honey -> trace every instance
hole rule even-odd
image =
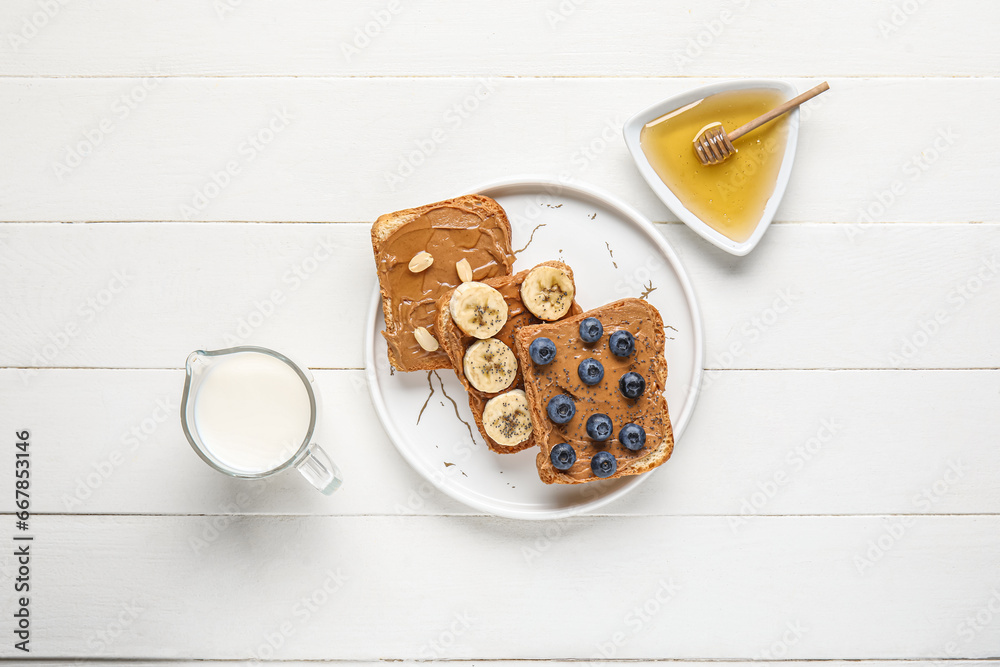
[[[705,125],[718,121],[730,132],[785,101],[782,91],[770,89],[749,89],[724,92],[709,96],[657,118],[644,126],[640,134],[640,146],[653,169],[685,207],[711,227],[733,241],[743,242],[749,239],[760,220],[775,188],[788,137],[788,120],[780,118],[750,132],[734,142],[738,152],[719,165],[702,165],[695,154],[692,140]]]

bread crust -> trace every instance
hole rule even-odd
[[[553,426],[546,413],[545,397],[547,393],[535,373],[528,354],[528,347],[534,338],[547,335],[548,323],[523,327],[515,334],[515,353],[519,359],[528,359],[523,365],[525,377],[524,382],[533,424],[540,450],[536,458],[536,466],[541,480],[548,484],[576,484],[641,474],[650,471],[670,458],[673,450],[673,437],[667,403],[663,395],[664,385],[667,375],[667,363],[664,356],[666,339],[661,315],[658,310],[645,300],[631,298],[620,300],[560,321],[559,325],[569,325],[579,322],[588,317],[595,317],[604,322],[614,321],[616,311],[620,311],[627,305],[643,308],[654,325],[654,348],[656,356],[652,361],[654,370],[645,390],[652,400],[652,407],[662,418],[664,426],[664,437],[640,457],[620,462],[615,474],[603,479],[594,475],[578,478],[561,473],[551,464],[550,451],[547,442]]]
[[[429,211],[439,208],[452,207],[475,211],[482,220],[492,220],[502,231],[501,235],[503,246],[497,248],[497,252],[509,258],[507,273],[513,262],[513,252],[511,248],[512,228],[504,209],[493,199],[482,195],[470,194],[414,208],[402,210],[379,216],[373,224],[371,230],[371,238],[376,268],[382,265],[384,245],[393,234]],[[451,368],[451,363],[443,351],[428,353],[424,358],[399,358],[392,342],[399,337],[413,333],[404,329],[403,323],[397,322],[394,315],[394,296],[383,272],[377,270],[383,311],[386,327],[382,334],[388,342],[388,358],[393,368],[404,372],[424,370],[434,370]],[[448,262],[448,258],[436,258],[436,261]]]
[[[446,352],[451,367],[468,394],[470,408],[477,426],[490,450],[502,454],[514,453],[536,446],[535,432],[525,441],[513,446],[506,446],[498,444],[486,433],[482,418],[486,403],[493,397],[523,386],[523,369],[526,363],[514,348],[513,340],[503,340],[510,346],[518,360],[518,372],[510,386],[500,392],[492,393],[482,392],[471,385],[464,373],[464,357],[469,338],[455,323],[451,317],[448,305],[454,290],[449,290],[438,302],[438,327],[441,346]],[[482,282],[501,291],[504,295],[510,311],[514,305],[523,306],[520,301],[520,286],[534,266],[513,275],[487,279]],[[549,266],[564,270],[573,280],[573,271],[567,264],[554,260],[540,262],[537,266]],[[579,313],[583,310],[574,299],[566,318]]]

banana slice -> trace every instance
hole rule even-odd
[[[487,339],[499,332],[507,321],[508,311],[506,301],[499,291],[481,282],[465,282],[454,289],[449,305],[450,313],[457,326],[465,333],[480,339]]]
[[[478,340],[469,346],[464,356],[463,367],[465,376],[474,387],[481,391],[491,393],[502,391],[508,387],[514,380],[517,369],[517,360],[511,349],[503,342],[494,338],[489,338],[484,340]]]
[[[539,319],[550,321],[557,320],[568,313],[575,295],[575,286],[568,273],[556,267],[541,265],[531,270],[525,278],[521,286],[521,299],[528,310]]]
[[[515,389],[492,399],[485,405],[482,418],[486,433],[497,443],[503,446],[514,446],[528,439],[532,432],[531,418],[527,399],[524,391],[520,389]]]

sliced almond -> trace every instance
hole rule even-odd
[[[433,335],[424,327],[417,327],[414,331],[414,336],[420,346],[425,350],[431,352],[439,350],[439,343]]]
[[[434,260],[433,256],[428,251],[421,251],[415,255],[410,261],[408,266],[410,271],[416,273],[422,272],[431,266]]]
[[[473,281],[473,274],[470,262],[465,258],[456,263],[456,267],[458,275],[463,283]]]

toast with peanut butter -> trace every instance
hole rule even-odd
[[[440,348],[436,328],[438,299],[446,292],[463,283],[460,273],[475,281],[510,275],[514,260],[511,244],[511,226],[503,208],[491,198],[479,195],[468,195],[380,216],[372,226],[371,237],[381,294],[389,361],[396,370],[409,371],[452,368],[447,354]]]
[[[644,473],[662,464],[672,454],[673,438],[667,405],[663,392],[668,369],[664,354],[665,337],[662,318],[657,309],[642,299],[629,298],[556,322],[521,327],[514,335],[514,345],[521,367],[534,430],[534,438],[540,449],[535,462],[541,479],[544,483],[575,484]]]
[[[514,336],[524,326],[556,320],[583,312],[575,300],[575,286],[572,269],[562,262],[548,261],[511,276],[498,277],[464,284],[446,293],[438,302],[437,330],[442,348],[468,394],[470,409],[488,447],[496,453],[513,453],[534,446],[536,441],[526,397],[521,364],[513,352]]]

